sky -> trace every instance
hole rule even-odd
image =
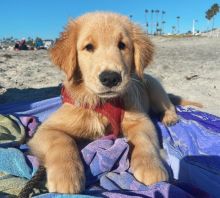
[[[34,38],[38,36],[45,39],[52,39],[57,38],[65,25],[70,18],[75,18],[87,12],[96,11],[109,11],[118,13],[129,16],[132,15],[132,20],[137,23],[143,26],[146,22],[145,10],[161,10],[165,11],[164,20],[166,23],[164,27],[165,32],[168,33],[172,32],[172,26],[177,26],[177,21],[176,17],[180,15],[179,30],[182,33],[192,30],[192,23],[193,19],[197,19],[196,29],[206,30],[208,22],[205,18],[205,12],[210,8],[212,4],[216,3],[220,4],[220,0],[152,0],[77,0],[1,0],[0,2],[0,38],[12,36],[19,39],[30,37]],[[215,19],[215,27],[220,27],[220,12]],[[146,17],[150,21],[150,12]]]

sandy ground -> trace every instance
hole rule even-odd
[[[154,37],[152,39],[156,47],[154,61],[146,70],[146,73],[149,73],[158,78],[164,86],[167,92],[176,94],[182,96],[187,99],[198,101],[203,103],[205,107],[203,110],[216,115],[220,116],[220,38],[197,38],[174,38]],[[9,103],[28,101],[39,100],[55,96],[59,94],[60,90],[58,86],[62,81],[64,75],[55,67],[51,63],[48,56],[47,51],[6,51],[0,50],[0,104]]]

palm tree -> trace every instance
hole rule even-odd
[[[165,11],[162,11],[162,15],[161,19],[163,22],[164,16],[166,13]]]
[[[214,12],[216,15],[218,13],[220,9],[220,5],[219,5],[215,3],[216,4],[213,4],[211,8]]]
[[[178,35],[180,31],[179,30],[179,24],[180,16],[175,17],[177,18],[177,33]]]
[[[166,22],[167,21],[162,21],[161,26],[161,33],[164,34],[165,33],[164,30],[164,26]]]
[[[153,18],[154,10],[151,10],[151,34],[153,34]]]
[[[213,16],[212,15],[212,11],[210,9],[206,11],[206,16],[205,17],[208,21],[208,25],[207,30],[209,30],[209,28],[210,20],[211,20]]]
[[[176,30],[176,26],[172,26],[172,34],[175,34]]]
[[[214,18],[217,13],[218,15],[219,9],[220,11],[220,6],[217,4],[213,4],[210,9],[209,8],[206,12],[206,16],[204,17],[208,20],[209,24],[212,18],[212,29],[214,29]]]
[[[213,4],[211,8],[213,14],[213,18],[212,16],[213,20],[212,29],[214,29],[214,18],[216,14],[217,16],[218,11],[219,13],[220,7],[218,4]]]
[[[163,31],[164,25],[166,23],[162,23],[166,21],[164,21],[164,16],[166,13],[167,12],[163,11],[160,13],[162,14],[161,17],[161,29],[163,30],[161,30],[163,34],[164,29]]]
[[[147,34],[148,32],[148,25],[149,27],[148,20],[148,16],[147,18],[148,11],[149,10],[145,9],[145,14],[146,24]]]
[[[158,17],[158,16],[160,12],[159,10],[155,10],[156,16],[156,33],[158,33],[159,26]]]

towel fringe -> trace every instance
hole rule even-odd
[[[32,193],[34,188],[38,187],[40,182],[41,181],[45,178],[46,174],[46,170],[45,167],[41,166],[40,166],[35,174],[26,184],[22,189],[18,196],[18,198],[29,198],[31,193]]]

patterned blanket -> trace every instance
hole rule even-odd
[[[174,180],[170,182],[161,182],[150,186],[146,186],[140,183],[134,178],[130,169],[128,155],[129,147],[125,138],[120,138],[114,141],[103,139],[97,140],[89,144],[81,151],[86,173],[86,190],[80,195],[61,195],[53,193],[45,193],[45,191],[40,191],[36,192],[35,197],[43,198],[56,197],[64,197],[62,198],[74,197],[157,197],[217,197],[220,193],[220,118],[212,115],[189,108],[177,107],[177,112],[181,118],[180,122],[175,125],[170,127],[166,127],[160,123],[155,115],[151,115],[159,134],[162,138],[163,146],[167,153],[167,166],[173,176]],[[16,194],[34,174],[38,167],[38,162],[35,157],[26,154],[28,149],[25,144],[25,140],[32,136],[38,124],[44,120],[61,105],[60,97],[32,103],[16,104],[0,106],[1,118],[7,121],[4,127],[0,128],[0,195]],[[14,116],[4,116],[10,114]],[[11,130],[6,130],[7,126]]]

